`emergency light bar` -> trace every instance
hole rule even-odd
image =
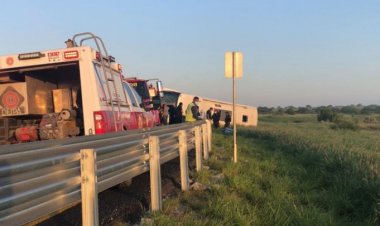
[[[31,52],[33,53],[29,53],[19,54],[18,57],[19,60],[24,60],[35,59],[40,58],[45,56],[45,54],[43,54],[40,52]]]
[[[79,57],[79,52],[76,50],[72,51],[65,51],[64,54],[64,59],[75,59]]]

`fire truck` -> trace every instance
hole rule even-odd
[[[67,48],[0,56],[0,120],[9,121],[17,121],[17,127],[14,132],[6,131],[8,135],[12,134],[16,142],[56,139],[60,139],[82,135],[104,134],[112,132],[150,127],[155,125],[153,113],[142,109],[143,101],[138,93],[127,83],[122,74],[122,66],[116,62],[114,57],[109,55],[101,38],[88,32],[75,35],[65,43]],[[92,45],[83,45],[87,43]]]
[[[140,96],[142,99],[142,106],[145,110],[150,112],[153,114],[154,122],[155,125],[160,125],[161,123],[160,117],[161,99],[163,96],[163,91],[162,81],[161,81],[157,79],[147,79],[147,80],[135,77],[129,77],[125,79],[135,90]]]

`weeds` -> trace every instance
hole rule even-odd
[[[213,136],[213,152],[210,159],[206,163],[211,169],[193,174],[194,179],[211,187],[211,190],[201,192],[193,191],[181,194],[177,198],[166,200],[163,213],[152,216],[155,225],[312,225],[380,225],[380,143],[378,131],[360,130],[330,130],[330,123],[320,123],[302,118],[301,123],[294,115],[283,121],[273,118],[262,123],[256,128],[239,128],[238,139],[239,163],[234,165],[231,161],[232,153],[232,137],[224,135],[221,131],[215,131]],[[221,173],[225,176],[223,180],[216,182],[212,179],[216,173]],[[182,210],[180,214],[176,214],[178,208]]]

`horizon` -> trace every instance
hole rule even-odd
[[[231,102],[232,80],[224,78],[224,53],[233,50],[242,52],[244,56],[244,77],[237,80],[237,103],[252,106],[296,106],[347,105],[360,103],[364,105],[380,104],[378,84],[380,84],[380,66],[378,62],[380,55],[380,46],[377,42],[380,38],[380,2],[368,0],[359,2],[339,0],[332,2],[326,0],[315,2],[304,2],[299,0],[255,2],[249,1],[204,1],[184,2],[168,1],[164,3],[156,1],[124,2],[110,1],[106,3],[98,1],[82,1],[48,2],[43,0],[31,2],[21,0],[3,3],[1,19],[6,22],[1,37],[0,55],[48,49],[65,48],[64,42],[74,34],[87,31],[93,32],[103,39],[109,51],[125,69],[125,76],[139,76],[144,78],[157,77],[163,81],[163,86],[208,98]],[[16,17],[13,10],[17,8],[18,12]]]

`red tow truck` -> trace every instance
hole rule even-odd
[[[153,115],[153,120],[155,125],[157,126],[161,124],[160,116],[161,100],[162,96],[163,98],[163,90],[162,81],[161,81],[157,79],[149,79],[147,80],[135,77],[130,77],[125,79],[135,90],[140,96],[142,99],[142,106],[147,112],[151,112]]]

